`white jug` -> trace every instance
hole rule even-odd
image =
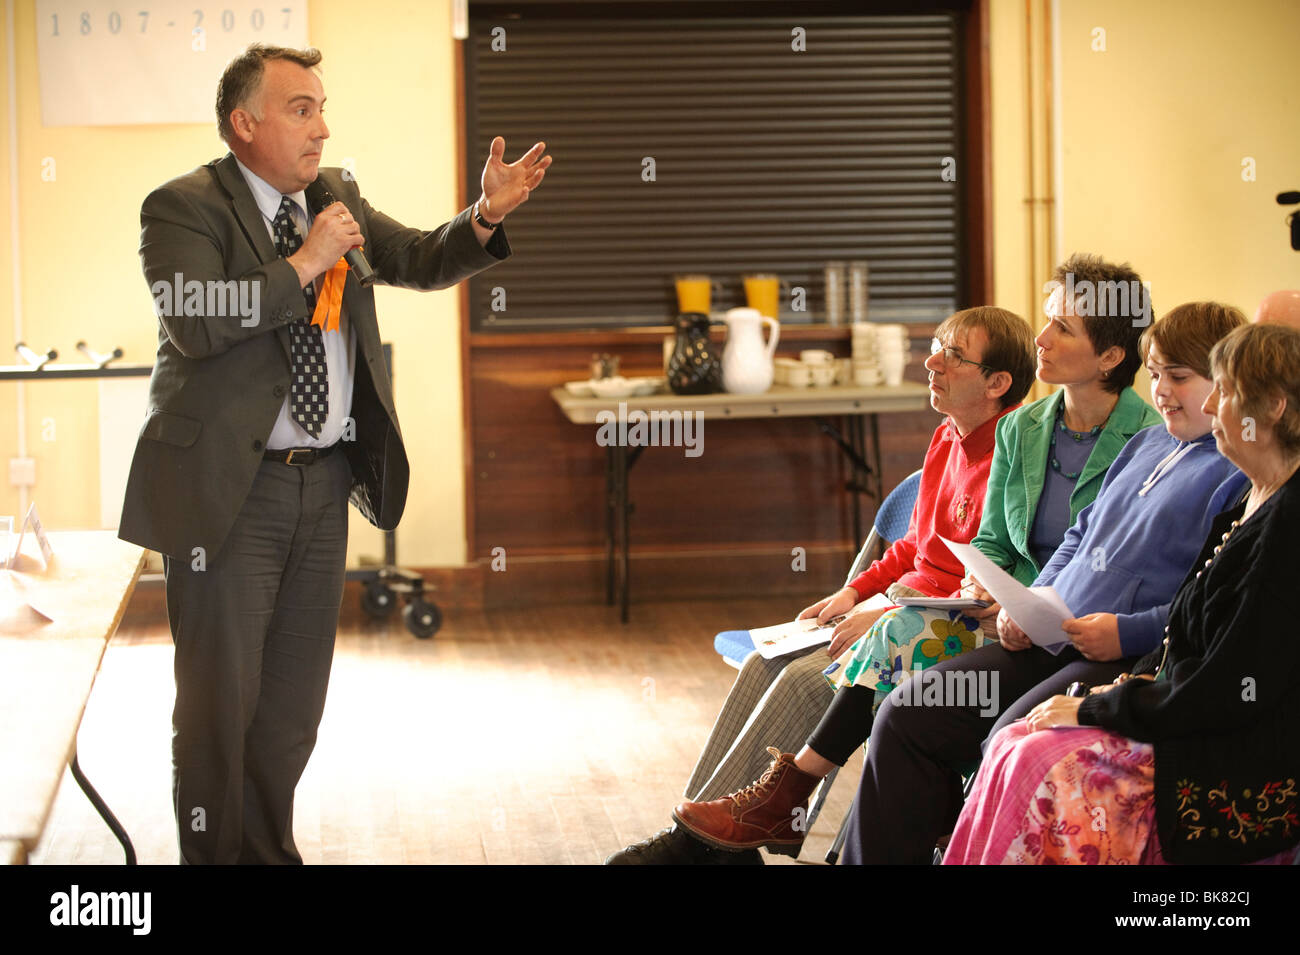
[[[751,308],[733,308],[722,317],[728,326],[728,337],[722,359],[722,381],[725,391],[735,394],[759,394],[767,391],[773,382],[774,356],[779,338],[779,324],[775,319],[761,315],[758,310]],[[763,324],[771,327],[766,345],[763,340],[762,329]]]

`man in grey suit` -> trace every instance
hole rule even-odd
[[[380,529],[395,528],[405,506],[409,469],[380,343],[373,293],[347,272],[337,328],[312,326],[312,311],[322,275],[350,250],[362,246],[379,283],[415,289],[446,288],[510,255],[501,221],[539,185],[551,160],[540,142],[514,164],[504,163],[504,140],[493,140],[478,203],[432,233],[410,229],[370,207],[349,174],[318,168],[326,137],[318,53],[255,45],[229,63],[218,87],[217,116],[231,154],[158,187],[142,205],[141,259],[158,311],[161,332],[147,411],[130,472],[119,534],[164,555],[169,620],[175,645],[174,800],[183,863],[301,863],[293,836],[293,793],[313,748],[324,704],[344,579],[348,499]],[[318,178],[337,199],[311,216],[303,191]]]

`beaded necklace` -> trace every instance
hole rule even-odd
[[[1053,428],[1049,451],[1050,467],[1069,481],[1077,481],[1082,471],[1071,473],[1064,472],[1056,456],[1056,444],[1058,432],[1070,435],[1076,443],[1082,443],[1085,439],[1095,440],[1103,429],[1104,423],[1096,426],[1087,432],[1076,432],[1066,426],[1063,419],[1064,401],[1062,401],[1058,408]]]
[[[1196,572],[1195,579],[1199,579],[1205,571],[1211,567],[1215,559],[1235,531],[1246,518],[1244,517],[1232,521],[1227,531],[1222,535],[1220,543],[1214,547],[1211,556],[1205,561],[1202,569]],[[1170,626],[1165,626],[1165,635],[1162,642],[1164,647],[1159,665],[1156,672],[1155,678],[1159,678],[1164,669],[1168,656],[1170,641]]]

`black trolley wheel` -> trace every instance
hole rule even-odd
[[[381,580],[373,580],[366,583],[360,595],[360,602],[362,610],[371,618],[382,619],[390,617],[397,608],[399,602],[393,589]]]
[[[431,638],[440,629],[442,622],[442,614],[436,605],[417,598],[412,600],[403,610],[403,619],[408,630],[417,638],[426,639]]]

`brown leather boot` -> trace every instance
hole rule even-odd
[[[673,814],[676,821],[703,842],[719,848],[733,850],[780,846],[800,847],[805,838],[809,797],[822,778],[799,770],[794,764],[794,755],[767,747],[774,761],[756,782],[737,792],[709,802],[689,802],[678,805]]]

